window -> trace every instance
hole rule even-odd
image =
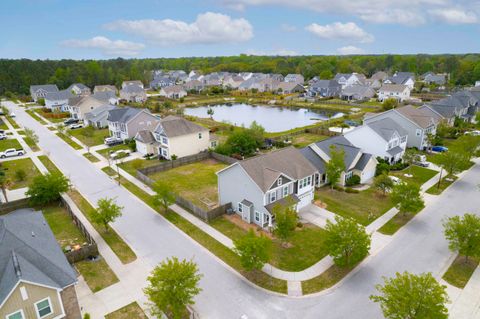
[[[309,185],[311,185],[311,176],[308,176],[307,178],[307,182],[306,186]]]
[[[16,312],[8,315],[5,317],[8,319],[24,319],[23,310],[20,310]]]
[[[21,288],[20,286],[20,291],[23,302],[24,301],[28,299],[28,295],[25,287],[23,285]]]
[[[202,139],[202,133],[198,133],[198,138],[201,139]]]
[[[274,191],[275,192],[271,192],[270,195],[270,202],[272,202],[276,201],[276,192]]]
[[[277,186],[281,186],[282,184],[282,178],[279,178],[277,181]]]
[[[243,211],[243,204],[242,203],[238,203],[238,212],[242,213]]]
[[[416,136],[420,136],[421,135],[421,131],[422,130],[418,129],[416,131]]]
[[[162,143],[166,145],[168,144],[168,139],[166,137],[162,137]]]
[[[288,186],[284,186],[283,189],[283,197],[289,196],[288,195],[289,188]]]
[[[254,218],[256,222],[260,222],[260,213],[257,211],[255,211],[255,213]]]
[[[36,303],[35,302],[35,306],[37,311],[38,318],[43,318],[53,313],[49,298],[45,299]]]

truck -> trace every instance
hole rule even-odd
[[[0,158],[5,158],[10,157],[21,156],[26,153],[25,152],[23,149],[19,149],[11,148],[1,152],[0,153]]]

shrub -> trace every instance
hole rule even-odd
[[[389,164],[383,161],[384,162],[381,162],[379,161],[376,167],[376,171],[375,176],[378,176],[383,174],[387,174],[389,173],[391,168]]]
[[[25,171],[26,170],[20,169],[19,169],[15,171],[15,177],[17,181],[24,181],[27,175]]]
[[[45,106],[45,99],[43,98],[41,98],[37,100],[37,104],[42,105],[40,106]]]
[[[176,160],[178,158],[177,155],[173,154],[171,156],[171,160]]]
[[[360,176],[356,175],[354,175],[348,179],[347,178],[346,185],[347,186],[352,186],[360,184],[361,180]]]
[[[345,190],[346,193],[356,193],[354,194],[361,192],[358,190],[354,189],[350,187],[346,187]]]

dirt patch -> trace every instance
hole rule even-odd
[[[271,239],[274,239],[274,236],[270,233],[262,229],[262,228],[255,224],[250,224],[242,220],[240,216],[238,214],[234,214],[232,215],[223,215],[224,219],[225,218],[237,226],[241,228],[246,231],[248,231],[251,229],[254,231],[257,236],[264,235]]]

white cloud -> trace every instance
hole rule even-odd
[[[363,54],[366,52],[362,49],[354,46],[346,46],[337,49],[338,54],[343,55],[354,55]]]
[[[462,9],[452,8],[448,8],[444,9],[440,9],[430,10],[429,12],[436,20],[444,22],[450,24],[470,24],[479,22],[477,15],[473,12],[467,12]]]
[[[306,30],[321,38],[328,39],[353,40],[361,43],[365,43],[372,42],[374,39],[373,35],[370,34],[365,31],[352,22],[344,23],[336,22],[331,24],[325,25],[321,25],[314,23],[306,27]]]
[[[250,49],[252,50],[247,50],[245,54],[249,55],[262,56],[295,56],[299,55],[299,53],[293,50],[285,49],[280,49],[271,51]]]
[[[105,37],[101,36],[97,36],[90,39],[83,40],[77,39],[66,40],[62,44],[67,47],[77,48],[96,49],[100,49],[104,55],[113,56],[133,56],[137,55],[145,48],[145,44],[121,40],[111,40]]]
[[[159,20],[150,19],[146,20],[120,20],[107,24],[106,28],[110,30],[120,31],[144,37],[147,40],[164,46],[168,46],[180,44],[201,44],[230,43],[243,42],[249,40],[253,37],[253,26],[244,18],[234,19],[227,15],[217,13],[207,12],[198,15],[196,20],[191,23],[169,19]]]
[[[295,26],[284,23],[284,24],[281,25],[281,29],[286,32],[293,32],[297,30],[297,27]]]
[[[233,5],[238,9],[243,9],[247,6],[258,6],[265,5],[276,6],[280,5],[324,13],[329,13],[346,16],[354,16],[370,23],[395,24],[401,24],[409,26],[419,25],[427,22],[429,17],[428,10],[447,9],[461,2],[466,12],[475,11],[478,16],[480,14],[478,0],[405,0],[398,1],[390,0],[327,0],[297,0],[293,1],[289,0],[217,0],[231,7]],[[470,15],[466,20],[473,20]],[[447,20],[443,19],[444,22],[451,23]]]

